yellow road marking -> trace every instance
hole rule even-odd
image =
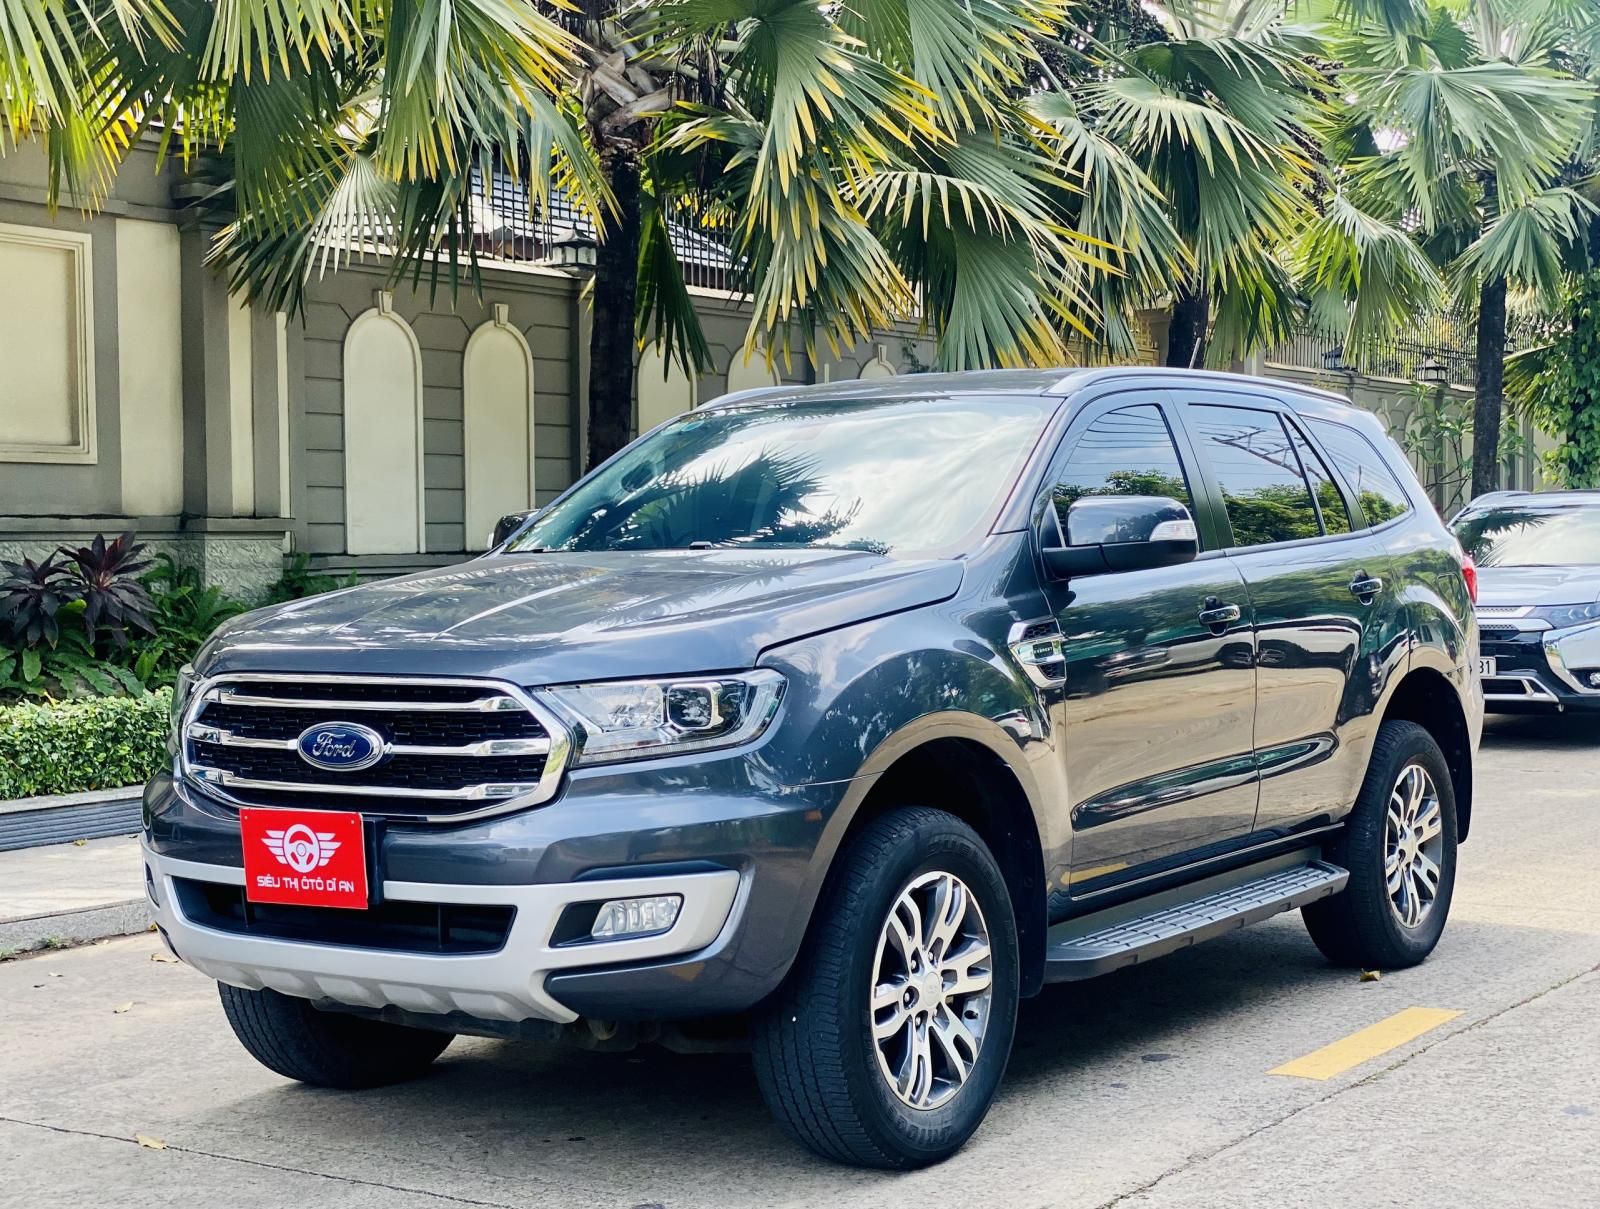
[[[1412,1007],[1302,1057],[1271,1070],[1269,1074],[1317,1080],[1326,1080],[1392,1050],[1461,1015],[1460,1011]]]
[[[1129,867],[1127,862],[1116,862],[1074,871],[1062,879],[1066,883],[1073,884],[1124,870]]]

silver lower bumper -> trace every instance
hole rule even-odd
[[[1600,687],[1587,682],[1587,672],[1600,667],[1600,623],[1589,623],[1579,626],[1545,633],[1542,639],[1546,660],[1553,673],[1569,688],[1575,692],[1585,694],[1600,694]],[[1584,676],[1580,679],[1579,671],[1584,671]]]
[[[468,885],[384,881],[386,899],[423,902],[514,906],[516,911],[505,946],[495,953],[443,955],[317,944],[225,932],[198,924],[183,915],[172,882],[173,877],[243,886],[243,869],[166,858],[143,848],[155,920],[167,934],[179,958],[213,979],[248,989],[269,988],[290,995],[371,1008],[393,1007],[438,1015],[456,1010],[483,1019],[573,1021],[577,1015],[545,992],[544,981],[549,972],[579,967],[649,961],[703,949],[735,922],[742,878],[733,870],[644,878],[512,886]],[[574,902],[681,893],[684,905],[673,927],[660,935],[555,947],[550,938],[563,909]]]

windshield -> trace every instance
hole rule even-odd
[[[979,401],[945,399],[832,401],[728,408],[689,413],[631,447],[550,507],[508,545],[509,552],[646,550],[709,546],[809,547],[863,550],[885,554],[952,554],[990,518],[1039,436],[1057,401],[1045,398],[1014,397]]]
[[[1464,547],[1480,567],[1600,565],[1600,507],[1536,507],[1515,504],[1464,514],[1454,523],[1454,531]]]

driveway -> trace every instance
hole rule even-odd
[[[1292,915],[1094,983],[1054,988],[1025,1006],[1009,1075],[991,1118],[964,1152],[940,1168],[898,1177],[835,1168],[792,1146],[769,1121],[743,1056],[598,1055],[463,1038],[419,1084],[352,1096],[297,1087],[255,1066],[231,1039],[211,984],[185,967],[158,961],[154,937],[142,936],[0,964],[0,1185],[7,1203],[35,1207],[220,1205],[443,1209],[447,1206],[956,1206],[1498,1206],[1600,1204],[1600,727],[1555,720],[1491,721],[1480,766],[1477,808],[1446,939],[1426,966],[1368,981],[1325,965]]]

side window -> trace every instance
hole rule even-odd
[[[1170,497],[1194,510],[1187,480],[1174,442],[1159,407],[1151,404],[1137,404],[1109,412],[1092,422],[1078,439],[1051,489],[1055,506],[1064,531],[1067,511],[1074,500],[1091,495],[1142,495]]]
[[[1377,449],[1358,431],[1340,424],[1308,417],[1308,424],[1354,491],[1368,525],[1378,525],[1410,510],[1411,504],[1399,482]]]
[[[1345,500],[1320,456],[1311,446],[1294,422],[1290,421],[1286,426],[1317,501],[1325,532],[1329,534],[1349,534],[1353,528]]]
[[[1276,413],[1239,407],[1191,404],[1186,414],[1202,458],[1206,459],[1220,488],[1233,533],[1233,546],[1245,547],[1320,536],[1322,532],[1309,487],[1287,433]]]

